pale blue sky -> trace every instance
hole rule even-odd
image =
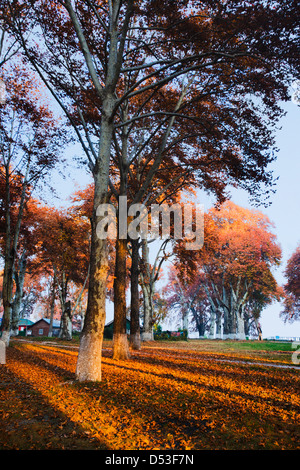
[[[278,240],[281,245],[283,254],[282,267],[275,272],[276,280],[282,285],[285,281],[283,274],[287,261],[300,242],[300,148],[299,144],[300,134],[300,107],[292,102],[284,104],[284,108],[287,112],[286,116],[282,119],[282,128],[277,134],[277,146],[279,149],[277,160],[273,165],[274,173],[279,176],[276,193],[272,197],[272,204],[269,208],[261,210],[275,223],[275,230]],[[300,321],[285,325],[279,317],[279,313],[281,309],[280,304],[273,304],[263,313],[262,320],[263,335],[268,336],[278,335],[283,336],[288,335],[300,337]],[[241,200],[240,204],[246,206],[245,202]],[[239,198],[234,199],[238,204]]]

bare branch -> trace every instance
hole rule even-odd
[[[74,11],[71,4],[70,0],[63,2],[60,0],[60,2],[67,10],[70,16],[70,18],[73,24],[83,52],[86,62],[89,71],[96,90],[100,98],[103,99],[103,88],[99,80],[92,58],[88,45],[80,24]]]

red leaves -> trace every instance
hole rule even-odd
[[[40,258],[45,266],[49,265],[51,269],[54,264],[60,279],[64,274],[66,279],[83,282],[85,278],[87,271],[89,256],[90,223],[86,218],[78,216],[70,210],[68,211],[55,209],[44,206],[40,208],[37,218],[38,229],[36,235],[37,239],[42,243],[40,254]]]

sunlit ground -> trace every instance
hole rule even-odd
[[[0,366],[0,449],[177,449],[299,449],[300,369],[276,368],[275,364],[291,364],[291,350],[272,351],[272,347],[250,346],[245,343],[211,342],[150,343],[137,352],[132,352],[130,360],[124,361],[112,360],[111,342],[104,343],[103,352],[103,379],[101,383],[78,383],[75,379],[77,344],[62,345],[22,342],[16,339],[7,350],[7,364]]]

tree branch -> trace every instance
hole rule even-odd
[[[93,62],[91,54],[85,37],[80,24],[74,11],[71,4],[71,0],[65,0],[65,2],[59,0],[61,4],[65,7],[69,14],[74,27],[84,55],[88,69],[90,74],[97,93],[102,100],[103,98],[103,88],[100,82],[95,68]]]

